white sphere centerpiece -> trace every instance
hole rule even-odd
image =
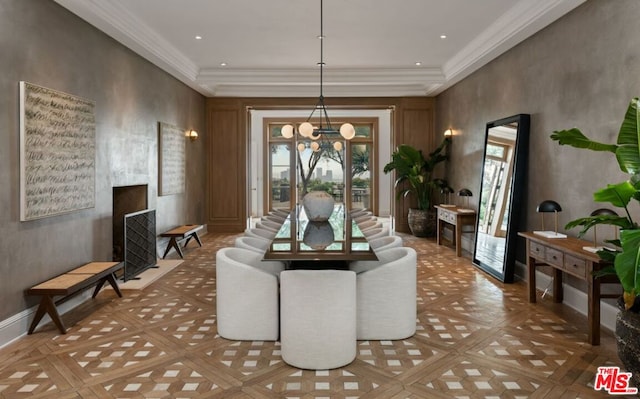
[[[309,221],[320,222],[324,222],[328,221],[334,209],[334,204],[335,202],[332,196],[328,193],[324,191],[310,191],[303,198],[302,203],[305,213]]]

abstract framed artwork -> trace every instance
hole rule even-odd
[[[158,192],[160,196],[170,195],[183,193],[185,189],[185,130],[170,124],[159,122],[159,152],[158,156],[159,168],[159,173]]]
[[[21,81],[19,85],[20,91],[20,216],[22,222],[95,207],[95,102],[72,95]]]

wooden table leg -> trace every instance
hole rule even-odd
[[[193,237],[194,238],[201,248],[202,244],[201,241],[197,233],[198,232],[192,232],[187,238],[183,246],[184,249]]]
[[[195,233],[194,231],[193,236],[194,238],[199,245],[201,247],[202,247],[202,243],[196,231]]]
[[[437,222],[437,245],[441,245],[441,239],[442,235],[441,231],[442,227],[442,223],[441,219],[438,219]]]
[[[95,298],[103,286],[105,282],[109,282],[109,283],[119,297],[122,297],[122,294],[120,290],[115,277],[113,273],[110,274],[102,278],[97,284],[93,293],[92,298]]]
[[[553,281],[554,303],[563,303],[563,295],[562,274],[562,270],[555,268],[553,270]]]
[[[455,226],[453,226],[455,237],[456,253],[457,257],[461,257],[462,245],[461,246],[462,234],[462,226],[460,225],[460,221],[458,220]]]
[[[536,303],[537,299],[536,290],[536,277],[535,272],[536,260],[529,256],[527,259],[527,263],[528,277],[527,282],[529,301],[531,303]],[[527,240],[527,252],[529,252],[529,240]]]
[[[66,334],[66,328],[63,323],[58,313],[54,302],[51,296],[47,295],[43,295],[37,310],[34,318],[28,331],[28,334],[32,334],[38,324],[41,320],[45,313],[49,314],[49,315],[62,334]]]
[[[588,341],[593,345],[600,345],[600,281],[592,276],[588,277],[588,288],[587,286],[588,294]]]
[[[175,237],[171,237],[166,249],[164,253],[162,258],[164,259],[172,247],[173,248],[174,248],[180,257],[183,258],[183,255]]]

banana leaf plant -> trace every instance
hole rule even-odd
[[[615,207],[623,208],[625,216],[605,215],[593,216],[576,219],[566,225],[566,229],[583,226],[578,236],[583,236],[591,227],[601,224],[612,225],[620,228],[620,237],[616,240],[607,240],[607,242],[614,245],[615,249],[604,249],[598,252],[600,258],[611,262],[613,266],[602,270],[599,275],[615,273],[619,279],[623,288],[623,297],[626,310],[631,309],[636,301],[636,297],[640,297],[640,227],[633,219],[629,211],[629,207],[632,202],[640,202],[640,129],[638,124],[640,104],[639,98],[633,98],[630,103],[619,131],[616,144],[607,144],[594,141],[586,137],[579,129],[575,128],[568,130],[556,131],[551,135],[551,139],[556,141],[561,145],[567,145],[588,150],[610,152],[614,154],[621,171],[629,175],[628,180],[614,184],[610,184],[594,193],[592,198],[597,202],[608,203]]]
[[[447,186],[447,182],[439,178],[433,178],[433,173],[436,165],[447,160],[448,156],[446,150],[451,139],[445,138],[435,150],[428,154],[426,159],[421,151],[407,144],[400,145],[392,154],[392,159],[383,169],[386,174],[394,170],[396,174],[395,186],[397,190],[396,198],[406,197],[411,194],[416,197],[418,210],[427,210],[431,209],[434,189]],[[402,185],[405,181],[408,185]]]

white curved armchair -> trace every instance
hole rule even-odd
[[[358,224],[359,229],[364,233],[364,232],[375,229],[383,227],[382,223],[376,222],[378,221],[370,220],[372,221],[368,221]]]
[[[271,240],[273,240],[276,234],[277,233],[271,230],[259,228],[253,228],[245,230],[245,236],[254,237]]]
[[[268,229],[273,230],[276,232],[281,228],[282,224],[283,223],[278,223],[264,219],[261,219],[261,221],[257,222],[256,225],[257,228],[263,227]]]
[[[397,247],[376,253],[379,261],[359,261],[351,263],[350,270],[357,272],[357,340],[394,340],[407,338],[415,334],[417,306],[416,301],[417,289],[416,266],[417,258],[415,250],[409,247]]]
[[[366,240],[372,240],[381,237],[388,236],[390,235],[389,228],[387,227],[376,227],[378,228],[373,228],[363,231],[362,230],[363,235],[368,239]]]
[[[272,241],[266,239],[255,237],[244,236],[236,237],[235,243],[235,247],[240,248],[251,250],[259,253],[264,254],[269,247]]]
[[[279,317],[278,276],[285,266],[283,262],[262,261],[262,254],[241,248],[222,248],[216,254],[216,297],[218,334],[225,338],[235,340],[261,340],[276,341],[279,336]]]
[[[353,219],[357,224],[364,223],[370,221],[377,221],[377,217],[376,217],[372,215],[363,215],[356,217]]]
[[[281,356],[287,364],[304,369],[322,370],[340,367],[351,363],[356,356],[356,277],[354,272],[343,270],[286,270],[281,275]]]
[[[368,240],[369,245],[374,251],[376,253],[392,248],[401,247],[403,246],[403,241],[400,236],[392,235],[380,237]]]
[[[265,221],[269,221],[278,224],[279,226],[283,224],[286,219],[286,217],[285,217],[274,215],[269,214],[262,217],[261,220]]]

